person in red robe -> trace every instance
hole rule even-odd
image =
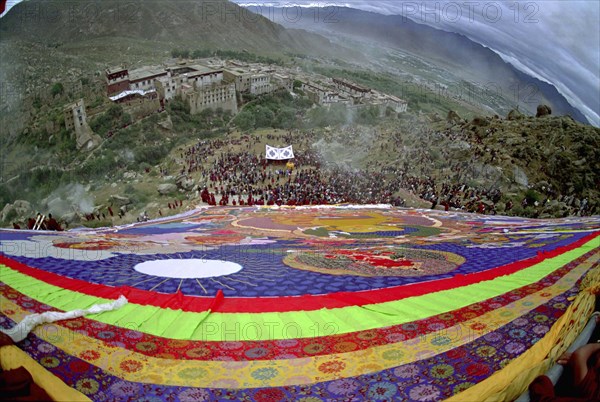
[[[210,200],[210,198],[209,193],[207,188],[206,187],[202,190],[201,195],[201,197],[202,201],[208,204]]]
[[[57,221],[53,218],[52,214],[50,214],[49,213],[47,222],[46,224],[47,230],[56,231],[62,231],[62,229]]]
[[[531,402],[577,402],[600,401],[600,343],[589,343],[579,348],[572,353],[565,353],[558,359],[558,363],[566,366],[571,382],[569,388],[569,395],[557,396],[554,387],[550,379],[544,375],[538,377],[529,385],[530,397]]]

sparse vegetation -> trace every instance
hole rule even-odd
[[[199,113],[192,115],[188,104],[179,97],[176,97],[168,103],[168,111],[172,120],[175,132],[183,132],[192,133],[204,138],[210,137],[225,131],[225,127],[232,117],[232,113],[221,108],[214,109],[206,109]]]
[[[60,95],[62,95],[64,91],[64,87],[62,83],[58,82],[53,85],[51,89],[51,95],[54,97]]]
[[[94,132],[102,136],[104,136],[110,132],[118,128],[123,127],[131,123],[131,116],[127,113],[125,113],[122,106],[117,104],[112,104],[105,112],[95,118],[90,122],[90,126]]]
[[[287,91],[281,90],[268,95],[257,97],[251,96],[245,98],[248,102],[238,114],[232,122],[242,131],[248,131],[259,128],[281,128],[285,129],[301,127],[301,123],[298,117],[303,115],[312,103],[307,98],[293,98]]]
[[[198,49],[191,51],[188,49],[173,49],[171,52],[171,56],[175,58],[181,58],[185,59],[189,58],[198,59],[210,57],[218,57],[224,59],[234,59],[246,62],[269,64],[276,64],[280,65],[283,63],[282,59],[278,58],[277,59],[256,54],[244,51],[217,49],[212,50],[210,49]]]

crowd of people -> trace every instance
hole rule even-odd
[[[423,199],[432,203],[432,207],[439,205],[455,208],[473,210],[481,207],[474,201],[484,196],[497,200],[502,195],[496,190],[478,189],[462,185],[437,184],[432,177],[422,177],[411,174],[408,162],[401,166],[388,165],[381,161],[368,162],[364,169],[353,169],[325,160],[313,143],[316,133],[296,130],[266,135],[268,143],[295,144],[294,168],[289,168],[284,162],[267,161],[255,147],[262,142],[258,136],[247,136],[235,141],[201,141],[181,151],[179,173],[197,177],[201,188],[199,196],[204,203],[211,205],[306,205],[348,203],[367,204],[388,204],[405,207],[406,201],[399,196],[399,190],[404,189]],[[344,146],[357,146],[355,128],[345,130],[338,138]],[[421,154],[419,163],[426,163],[426,157]]]
[[[257,135],[247,135],[235,140],[203,140],[181,151],[179,173],[195,178],[199,186],[199,198],[208,205],[305,205],[345,203],[406,205],[406,200],[399,195],[407,192],[429,204],[431,208],[453,209],[484,214],[496,214],[503,195],[497,185],[481,186],[473,185],[473,176],[477,170],[478,156],[463,162],[453,161],[451,150],[446,147],[439,147],[437,158],[448,162],[440,169],[435,158],[424,144],[447,139],[454,142],[468,139],[444,132],[436,132],[426,128],[417,128],[418,143],[408,144],[406,138],[399,132],[387,132],[371,128],[367,134],[353,125],[339,130],[321,132],[294,130],[270,133],[261,138]],[[362,166],[350,166],[335,160],[335,155],[324,155],[322,141],[335,141],[344,149],[356,150],[356,154],[368,155],[364,148],[378,144],[380,151],[393,150],[399,156],[395,162],[366,158]],[[524,197],[520,202],[521,208],[530,207],[542,210],[552,199],[567,202],[574,214],[585,215],[592,212],[586,199],[581,201],[559,195],[548,186],[542,191],[543,199],[533,205]],[[263,154],[265,138],[268,144],[294,145],[294,169],[288,168],[285,163],[265,160]],[[502,212],[510,211],[515,205],[508,199]],[[495,154],[487,152],[487,158],[495,159]]]
[[[478,147],[477,141],[470,141],[466,134],[433,131],[425,126],[411,127],[412,137],[408,139],[399,131],[370,128],[364,130],[356,126],[350,126],[337,130],[325,130],[318,133],[312,130],[277,131],[261,136],[255,134],[226,139],[198,140],[194,145],[180,149],[175,168],[160,167],[161,176],[168,176],[169,169],[194,182],[197,198],[208,205],[233,206],[271,205],[372,204],[390,204],[394,206],[428,206],[433,209],[458,210],[483,214],[509,213],[519,202],[521,209],[532,208],[537,215],[554,200],[567,206],[569,215],[591,215],[597,212],[597,206],[589,204],[588,200],[562,195],[549,185],[537,189],[542,198],[538,200],[524,198],[514,201],[503,196],[493,177],[486,177],[489,186],[476,185],[475,177],[483,157],[495,159],[496,155]],[[293,167],[285,161],[271,161],[264,158],[265,139],[267,144],[278,146],[294,145]],[[448,143],[472,144],[478,151],[473,158],[458,160],[450,146],[437,146],[433,152],[426,144],[436,143],[444,145]],[[39,213],[37,219],[31,218],[26,222],[29,229],[63,230],[61,226],[51,215],[39,222]],[[83,215],[86,221],[112,219],[116,214],[122,219],[128,211],[122,207],[114,213],[110,205],[106,211]],[[180,199],[164,204],[164,209],[180,211],[184,204]],[[373,152],[382,155],[389,154],[390,158],[372,158]],[[149,215],[145,212],[138,217],[138,221],[147,220]],[[346,159],[336,154],[340,149],[344,150]],[[158,208],[158,215],[163,216],[162,209]],[[499,212],[497,206],[501,203],[503,207]],[[412,199],[409,204],[406,199],[409,195]],[[20,228],[16,222],[13,227]]]

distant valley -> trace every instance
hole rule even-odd
[[[414,81],[419,81],[442,92],[473,99],[502,114],[516,107],[535,115],[535,108],[542,103],[550,105],[556,115],[569,115],[580,122],[589,123],[582,113],[570,105],[555,87],[523,73],[504,61],[494,52],[462,35],[438,30],[426,25],[416,23],[403,16],[383,15],[340,6],[313,8],[301,8],[253,7],[248,8],[289,28],[300,28],[320,34],[339,44],[348,44],[348,37],[356,44],[353,48],[361,51],[383,71],[390,71],[414,77]]]

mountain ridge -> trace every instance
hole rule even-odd
[[[65,1],[59,0],[28,0],[15,5],[0,21],[0,41],[19,39],[47,43],[72,43],[107,37],[117,37],[148,40],[173,46],[194,44],[199,47],[226,47],[238,50],[263,50],[268,47],[278,51],[297,51],[304,48],[323,54],[331,53],[331,44],[324,37],[307,32],[303,33],[293,32],[261,16],[257,16],[227,0],[200,0],[195,2],[174,0],[154,1],[133,0],[125,3],[114,0],[105,0],[101,2],[90,0]]]
[[[434,28],[428,25],[418,23],[406,17],[398,15],[386,15],[345,7],[334,6],[328,11],[327,7],[321,8],[321,15],[328,15],[335,11],[336,21],[329,23],[311,18],[301,18],[293,22],[285,19],[282,8],[269,9],[269,17],[287,27],[300,26],[304,29],[320,33],[334,33],[372,39],[425,58],[456,67],[456,71],[464,70],[463,75],[488,86],[500,88],[505,95],[514,102],[511,108],[518,105],[527,109],[530,113],[535,114],[535,108],[542,103],[549,104],[555,114],[568,115],[585,124],[590,124],[582,112],[570,104],[554,85],[544,82],[521,71],[505,61],[494,51],[462,34]],[[259,7],[248,7],[255,12],[265,11]]]

